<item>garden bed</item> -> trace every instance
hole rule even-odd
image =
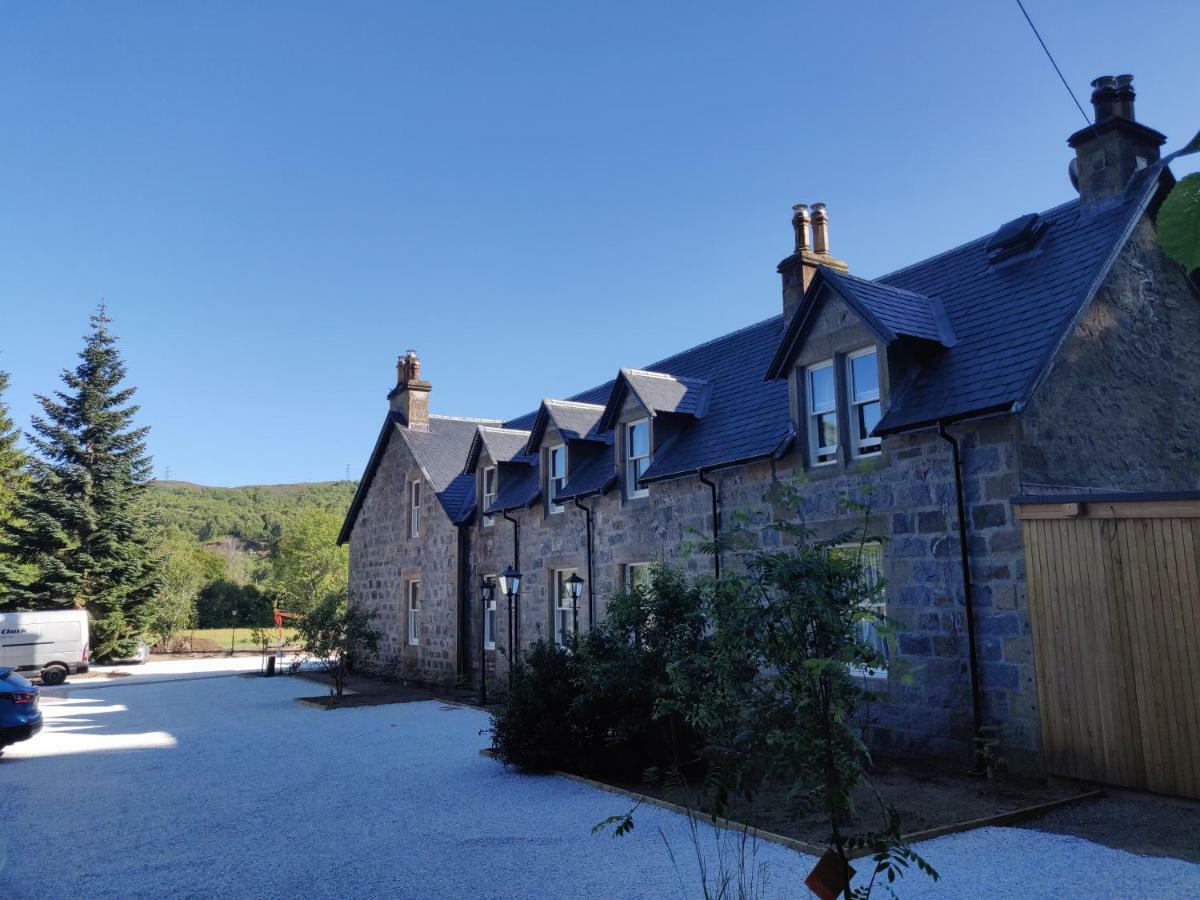
[[[299,702],[324,708],[341,708],[371,706],[399,703],[435,701],[474,705],[475,693],[454,688],[424,684],[412,681],[400,681],[360,675],[349,675],[345,682],[345,693],[340,704],[330,705],[328,693],[320,696],[299,698]],[[317,670],[301,670],[297,676],[332,690],[333,682],[327,673]]]
[[[896,805],[904,834],[918,837],[929,831],[943,833],[965,823],[989,824],[988,820],[1048,804],[1098,796],[1094,792],[1072,783],[1006,777],[987,780],[951,768],[900,760],[877,761],[870,781],[884,800]],[[785,785],[777,785],[760,792],[753,803],[738,799],[732,802],[724,817],[732,822],[748,825],[757,830],[815,846],[824,845],[829,833],[828,817],[820,812],[796,813]],[[637,782],[601,781],[625,793],[642,795],[682,807],[707,812],[712,809],[695,793],[682,788],[647,782]],[[860,784],[854,793],[854,815],[843,831],[849,833],[882,830],[883,820],[878,799],[869,785]]]

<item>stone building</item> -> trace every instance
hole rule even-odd
[[[475,421],[432,415],[416,354],[402,356],[390,408],[339,540],[351,543],[351,602],[375,609],[387,635],[380,662],[441,681],[478,679],[482,656],[489,679],[505,670],[510,624],[504,596],[485,615],[478,585],[513,565],[524,579],[511,625],[517,651],[539,637],[561,640],[576,620],[564,583],[574,573],[587,583],[577,612],[580,630],[604,615],[605,597],[659,563],[706,573],[723,561],[684,553],[686,543],[708,535],[735,509],[766,519],[770,484],[803,475],[806,522],[825,538],[862,523],[845,511],[847,499],[870,504],[870,565],[886,580],[886,613],[899,625],[892,669],[869,678],[871,741],[892,752],[966,754],[979,725],[997,725],[1010,758],[1036,765],[1040,729],[1021,536],[1011,501],[1021,495],[1084,490],[1120,492],[1200,489],[1200,427],[1189,413],[1200,400],[1200,293],[1182,268],[1162,256],[1155,243],[1155,214],[1174,179],[1158,155],[1164,136],[1134,121],[1131,78],[1095,81],[1096,122],[1069,137],[1077,198],[1043,212],[1024,215],[975,240],[876,280],[860,279],[830,253],[828,216],[823,204],[793,209],[794,252],[778,265],[783,287],[782,314],[638,369],[620,368],[612,381],[509,421]]]

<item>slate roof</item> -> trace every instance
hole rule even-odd
[[[581,498],[595,494],[604,493],[613,486],[618,476],[611,452],[597,454],[588,459],[575,471],[571,472],[567,485],[557,492],[557,499],[565,500],[577,497]]]
[[[457,525],[467,522],[476,510],[475,474],[459,473],[445,489],[436,495],[453,523]]]
[[[1040,214],[1045,228],[1032,251],[998,262],[989,259],[990,234],[870,282],[841,275],[837,280],[861,300],[869,295],[872,312],[884,310],[883,299],[899,290],[941,301],[956,337],[955,345],[926,354],[920,368],[898,386],[875,433],[886,434],[928,427],[938,422],[1019,409],[1027,401],[1080,312],[1103,281],[1137,221],[1158,191],[1163,167],[1157,164],[1135,178],[1126,192],[1110,200],[1083,205],[1077,199]],[[795,315],[767,377],[786,379],[785,348],[794,348],[796,336],[803,326],[803,313]],[[811,286],[802,304],[814,303],[818,295]]]
[[[543,400],[531,429],[525,449],[525,454],[533,454],[537,452],[547,427],[551,425],[567,440],[591,439],[611,443],[611,437],[595,434],[595,428],[604,409],[601,404],[584,403],[547,398]]]
[[[462,460],[466,455],[476,432],[481,424],[500,424],[487,421],[430,415],[428,430],[417,430],[404,427],[404,417],[389,410],[338,537],[338,545],[349,539],[351,530],[390,440],[397,435],[405,442],[450,519],[458,524],[464,511],[463,492],[474,494],[474,475],[470,476],[471,485],[469,489],[459,477],[462,473]]]
[[[481,450],[486,449],[490,458],[495,463],[509,462],[523,455],[531,433],[526,430],[480,425],[473,439],[464,464],[460,467],[464,473],[470,473],[474,471],[478,463]]]
[[[488,508],[482,511],[487,515],[496,515],[504,512],[531,507],[540,497],[540,486],[539,467],[535,464],[512,463],[504,467],[500,473],[499,491],[495,500]]]
[[[900,337],[908,337],[946,346],[956,343],[952,327],[941,301],[924,295],[839,272],[821,265],[820,274],[847,303],[859,311],[885,343],[890,343]]]
[[[823,269],[818,278],[842,296],[884,340],[915,338],[927,346],[920,369],[897,385],[888,409],[875,432],[882,434],[927,427],[937,422],[1020,408],[1030,395],[1082,309],[1103,280],[1139,218],[1163,182],[1164,165],[1158,163],[1136,177],[1124,196],[1083,206],[1076,200],[1042,213],[1043,229],[1032,249],[1000,261],[988,257],[991,234],[873,281]],[[573,403],[611,406],[615,388],[634,390],[651,410],[690,414],[656,451],[643,482],[658,481],[780,454],[795,440],[790,421],[787,382],[776,351],[794,345],[805,319],[798,313],[785,330],[782,316],[776,316],[697,346],[568,398]],[[481,423],[432,416],[429,433],[397,428],[394,413],[385,424],[338,541],[345,541],[391,432],[400,431],[434,484],[448,516],[460,522],[474,510],[474,486],[463,466]],[[506,443],[510,463],[504,464],[499,494],[488,514],[532,506],[541,495],[536,457],[522,457]],[[607,454],[598,454],[572,473],[564,498],[607,490],[617,477]],[[502,423],[482,423],[491,431],[530,432],[551,409],[545,402],[538,410]],[[565,429],[584,436],[598,434],[600,422],[586,431],[583,411]],[[803,303],[816,301],[812,286]],[[557,401],[555,415],[570,404]]]
[[[667,373],[621,368],[599,422],[599,431],[607,433],[615,427],[627,394],[631,393],[652,416],[662,413],[691,415],[700,419],[706,410],[710,393],[709,382],[705,379],[685,377]]]
[[[662,480],[694,473],[698,468],[714,468],[772,456],[792,438],[786,382],[764,382],[761,377],[783,333],[783,316],[777,315],[643,367],[640,371],[663,373],[683,379],[708,382],[710,394],[703,418],[686,422],[669,444],[659,447],[643,481]],[[607,405],[616,382],[611,380],[567,399],[576,402]],[[536,411],[503,423],[508,428],[532,428],[537,416]],[[572,473],[565,497],[572,496],[582,483],[582,473]],[[595,472],[595,479],[605,479],[605,473]]]

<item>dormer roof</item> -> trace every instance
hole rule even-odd
[[[496,464],[518,461],[525,455],[525,448],[529,440],[530,432],[526,430],[480,425],[472,441],[462,470],[463,474],[473,474],[482,454],[485,450],[489,458]]]
[[[627,396],[631,393],[652,418],[661,413],[689,415],[697,419],[702,418],[707,409],[710,395],[710,386],[708,380],[659,372],[621,368],[596,429],[601,433],[612,432]]]
[[[593,440],[611,443],[611,436],[594,433],[603,410],[604,405],[546,398],[542,401],[530,432],[524,452],[529,455],[537,453],[547,428],[552,426],[567,440]]]

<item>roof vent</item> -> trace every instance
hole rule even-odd
[[[1030,213],[1013,220],[1000,227],[988,241],[985,247],[989,262],[998,263],[1029,251],[1033,249],[1046,229],[1047,224],[1038,214]]]

